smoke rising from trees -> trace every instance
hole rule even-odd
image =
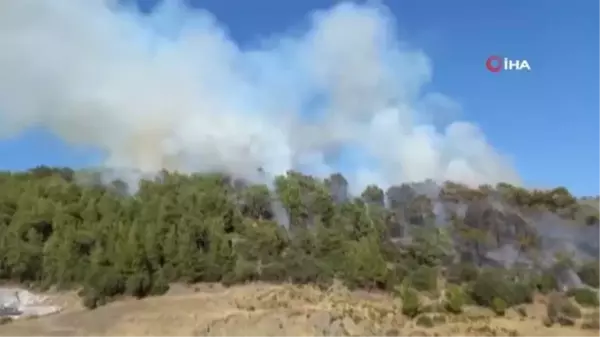
[[[323,177],[341,170],[355,192],[372,183],[384,186],[429,178],[438,181],[452,180],[472,185],[502,182],[518,183],[518,177],[508,161],[491,146],[478,126],[465,121],[455,121],[440,128],[436,127],[435,115],[458,107],[451,99],[439,93],[423,91],[423,87],[432,80],[432,64],[424,53],[399,40],[395,33],[396,20],[384,6],[343,4],[308,15],[309,28],[300,33],[283,33],[263,37],[257,47],[243,48],[229,37],[226,28],[207,11],[190,9],[173,0],[147,16],[102,0],[75,1],[61,0],[45,1],[21,0],[0,2],[0,138],[11,137],[31,127],[46,128],[71,145],[102,150],[107,155],[103,165],[109,168],[132,168],[151,173],[164,168],[186,172],[219,171],[250,179],[260,179],[259,167],[272,176],[294,168]]]

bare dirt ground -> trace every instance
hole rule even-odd
[[[92,311],[82,308],[74,293],[48,294],[53,302],[66,308],[60,313],[44,317],[20,319],[0,326],[0,335],[72,335],[177,335],[186,336],[213,335],[261,335],[265,336],[288,335],[336,335],[443,336],[455,335],[488,336],[599,336],[598,330],[587,330],[580,327],[581,321],[570,327],[546,327],[543,323],[545,312],[544,298],[540,298],[520,312],[510,310],[505,317],[496,317],[485,309],[472,307],[459,316],[431,313],[424,314],[433,318],[434,325],[430,327],[417,326],[416,320],[409,320],[400,313],[401,303],[388,295],[363,292],[350,292],[342,287],[335,286],[325,292],[315,288],[284,285],[251,284],[226,288],[216,285],[201,285],[193,287],[174,285],[167,295],[140,300],[124,299],[107,305]]]

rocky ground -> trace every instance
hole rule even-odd
[[[82,308],[75,293],[56,293],[47,295],[47,299],[55,305],[64,308],[60,312],[42,317],[27,317],[11,320],[5,318],[0,326],[0,335],[215,335],[394,335],[427,336],[461,335],[514,336],[525,335],[554,336],[598,336],[598,330],[582,327],[579,321],[573,326],[558,326],[546,327],[543,323],[546,311],[545,298],[538,296],[534,304],[514,310],[509,310],[505,317],[497,317],[486,309],[469,306],[462,315],[450,315],[433,311],[421,315],[432,319],[419,318],[411,320],[401,314],[399,301],[385,294],[362,292],[349,292],[344,287],[335,286],[325,292],[314,288],[285,285],[251,284],[227,288],[216,285],[184,286],[173,286],[167,295],[140,300],[123,299],[91,311]],[[588,311],[587,315],[599,315]]]
[[[0,287],[0,317],[16,318],[21,317],[34,317],[52,314],[59,312],[61,307],[48,303],[52,300],[46,296],[36,294],[18,287]]]

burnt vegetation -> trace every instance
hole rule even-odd
[[[572,242],[570,254],[559,255],[553,240],[544,233],[549,217],[569,233],[598,229],[598,208],[594,199],[579,200],[562,187],[551,190],[529,190],[506,184],[475,189],[451,182],[438,186],[431,182],[394,186],[385,191],[376,186],[369,186],[358,196],[349,195],[346,179],[338,173],[323,181],[294,171],[276,178],[273,188],[233,179],[221,174],[200,174],[188,175],[166,172],[151,180],[142,180],[136,193],[128,193],[124,181],[100,182],[97,175],[60,168],[39,167],[26,172],[0,172],[0,279],[40,287],[80,288],[84,304],[92,309],[122,295],[141,297],[165,293],[172,282],[221,282],[228,285],[254,281],[312,283],[325,286],[338,279],[349,287],[397,291],[401,286],[403,297],[407,297],[406,311],[416,315],[419,311],[415,291],[436,293],[441,278],[451,285],[445,300],[450,312],[460,312],[463,304],[468,302],[490,307],[500,315],[509,307],[532,301],[533,292],[566,292],[587,305],[597,305],[596,294],[589,293],[599,284],[597,235],[584,242]]]

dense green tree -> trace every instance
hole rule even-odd
[[[35,284],[40,286],[81,287],[84,304],[93,308],[121,295],[141,297],[165,292],[170,282],[222,282],[226,284],[254,281],[315,283],[327,285],[337,278],[352,287],[393,289],[405,280],[420,289],[434,290],[439,275],[447,275],[452,283],[472,282],[471,293],[478,303],[491,306],[496,298],[510,305],[526,301],[533,287],[555,289],[557,285],[546,286],[544,282],[531,281],[531,287],[486,272],[478,273],[479,265],[461,258],[465,249],[471,249],[470,253],[484,255],[489,241],[509,240],[508,232],[527,233],[524,221],[517,221],[495,210],[490,218],[488,208],[481,208],[484,225],[467,223],[455,213],[455,206],[484,200],[485,195],[502,195],[507,202],[525,210],[541,206],[558,213],[562,210],[578,212],[573,206],[578,202],[564,187],[546,191],[531,191],[505,184],[474,189],[450,182],[440,188],[437,201],[430,194],[438,189],[432,182],[392,186],[385,192],[378,186],[370,185],[356,198],[349,194],[347,180],[339,173],[322,180],[296,172],[276,177],[272,186],[233,179],[222,174],[182,174],[165,171],[134,186],[119,180],[109,182],[101,173],[40,166],[27,172],[0,172],[0,280]],[[597,264],[583,266],[578,272],[585,282],[598,286]],[[450,219],[437,218],[441,207]],[[454,224],[440,227],[440,220]]]

